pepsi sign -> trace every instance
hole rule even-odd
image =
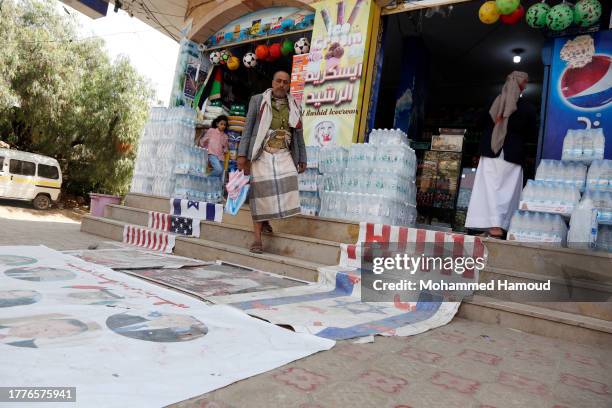
[[[606,139],[605,158],[612,159],[612,120],[610,116],[612,112],[612,32],[608,30],[586,35],[593,38],[594,50],[593,55],[588,57],[580,66],[574,67],[561,57],[563,47],[571,41],[575,40],[576,36],[555,39],[552,56],[549,80],[543,145],[541,159],[561,159],[563,140],[568,129],[583,129],[589,125],[593,128],[602,128]]]

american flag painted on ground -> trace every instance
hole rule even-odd
[[[478,237],[460,234],[413,228],[361,222],[357,244],[341,244],[341,250],[340,265],[347,267],[360,267],[362,243],[392,243],[405,244],[405,251],[410,254],[419,254],[434,251],[428,255],[443,257],[459,257],[486,258],[487,253],[484,245]],[[474,270],[467,269],[463,276],[469,279],[474,279]],[[431,246],[426,249],[427,244]]]
[[[128,244],[137,246],[156,251],[167,253],[172,253],[175,244],[176,236],[166,232],[154,230],[139,226],[133,225],[125,225],[123,233],[123,242]]]
[[[199,237],[200,235],[200,220],[186,217],[176,216],[159,212],[149,211],[148,216],[148,227],[153,229],[171,232],[181,235]]]
[[[170,214],[172,215],[217,222],[222,222],[223,210],[223,206],[224,205],[176,198],[170,198]]]

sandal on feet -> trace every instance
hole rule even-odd
[[[253,243],[250,247],[250,252],[252,253],[259,254],[263,253],[263,247],[261,243]]]

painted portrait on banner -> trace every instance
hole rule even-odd
[[[75,273],[69,270],[49,267],[24,267],[22,268],[17,268],[6,270],[5,275],[12,278],[22,280],[36,282],[61,281],[74,279],[77,275]]]
[[[95,337],[95,332],[99,330],[100,326],[95,323],[88,323],[68,315],[58,314],[49,314],[45,315],[36,315],[4,319],[0,319],[0,343],[12,346],[28,348],[53,347],[66,347],[88,341]]]
[[[41,296],[38,292],[30,290],[5,290],[0,292],[0,308],[28,305],[33,304],[41,300]]]
[[[35,263],[38,261],[34,258],[21,256],[11,255],[5,254],[7,255],[0,255],[0,266],[21,266]]]
[[[116,333],[126,337],[140,340],[156,342],[179,342],[195,340],[206,335],[208,330],[204,323],[189,315],[163,313],[155,311],[141,313],[123,313],[110,316],[106,321],[107,326]]]
[[[304,72],[303,111],[304,135],[306,144],[310,146],[329,146],[333,145],[348,146],[355,140],[359,121],[359,114],[363,97],[364,77],[369,51],[369,34],[373,11],[372,0],[344,0],[339,2],[323,1],[313,5],[316,10],[316,18],[308,57],[309,61]]]

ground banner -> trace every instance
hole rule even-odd
[[[316,337],[292,332],[249,317],[236,309],[220,305],[209,306],[193,298],[109,269],[39,246],[22,247],[0,247],[0,378],[3,386],[34,387],[76,387],[77,406],[100,407],[141,407],[164,406],[206,393],[237,381],[278,367],[316,352],[331,348],[334,342]]]
[[[115,249],[79,250],[63,251],[63,253],[77,257],[85,261],[108,267],[115,270],[150,269],[180,268],[207,265],[211,263],[178,256],[147,251],[134,248],[117,248]]]
[[[378,224],[361,223],[358,244],[342,246],[341,264],[335,267],[320,268],[318,282],[312,285],[261,292],[215,297],[210,298],[211,302],[227,304],[243,310],[249,314],[277,324],[289,325],[299,332],[311,333],[328,339],[341,340],[378,334],[404,336],[417,334],[449,323],[457,312],[460,302],[447,300],[423,291],[415,301],[405,302],[395,298],[392,302],[362,302],[361,289],[361,269],[360,256],[362,243],[404,242],[406,253],[419,253],[427,243],[434,242],[441,252],[456,253],[458,248],[486,258],[484,246],[478,238],[455,234]],[[478,279],[472,270],[471,279]]]
[[[191,237],[200,237],[200,220],[186,217],[182,217],[160,212],[150,211],[148,213],[148,227],[154,229]]]

